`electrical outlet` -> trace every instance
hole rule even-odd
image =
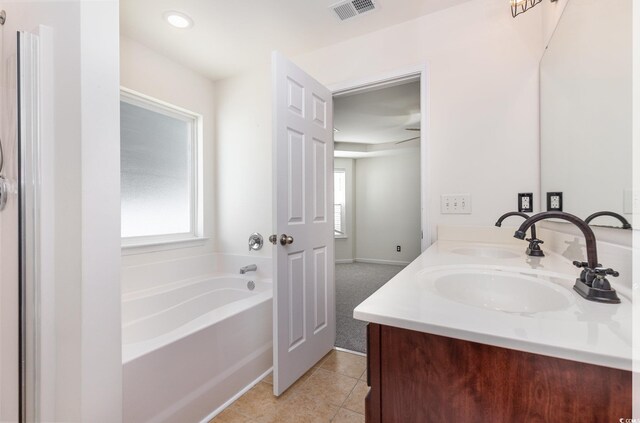
[[[547,192],[547,211],[563,211],[563,192]]]
[[[471,194],[448,194],[441,196],[441,214],[471,214]]]
[[[518,196],[518,211],[521,212],[533,212],[533,194],[531,193],[519,193]]]
[[[399,244],[396,248],[397,253],[398,252],[401,252],[401,247]]]

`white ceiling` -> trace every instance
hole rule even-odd
[[[334,98],[334,126],[338,131],[334,133],[334,141],[339,142],[370,144],[375,145],[392,144],[419,136],[420,132],[407,130],[407,128],[420,128],[420,81],[404,84],[351,95],[338,96]]]
[[[258,65],[269,64],[271,51],[278,50],[288,56],[294,56],[406,21],[462,3],[469,0],[377,0],[378,10],[343,22],[339,21],[328,7],[337,0],[120,0],[121,33],[182,64],[214,80],[226,77]],[[170,27],[162,18],[163,13],[169,10],[176,10],[187,14],[195,21],[194,27],[186,30]]]
[[[420,147],[420,139],[415,139],[399,144],[395,143],[377,144],[351,144],[335,143],[334,157],[339,158],[351,158],[355,159],[401,155],[410,154],[416,154]],[[359,146],[362,148],[353,148]]]

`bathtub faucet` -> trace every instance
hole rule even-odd
[[[244,274],[251,271],[257,271],[257,265],[253,264],[245,266],[244,266],[240,268],[240,274]]]

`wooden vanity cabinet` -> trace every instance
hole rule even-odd
[[[503,348],[371,323],[368,328],[367,380],[370,390],[365,400],[366,423],[465,423],[469,422],[480,423],[521,422],[596,423],[617,422],[632,415],[632,372],[626,371]]]

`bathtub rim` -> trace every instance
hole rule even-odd
[[[201,275],[195,277],[182,279],[175,281],[148,288],[141,289],[129,292],[122,293],[121,298],[121,302],[126,302],[136,300],[147,297],[172,291],[182,287],[202,282],[207,280],[216,279],[228,278],[245,280],[247,282],[252,281],[259,281],[272,284],[272,278],[260,278],[253,274],[250,275],[246,274],[228,273],[216,273]]]
[[[262,282],[271,286],[271,288],[243,299],[226,304],[213,310],[190,321],[186,324],[153,338],[133,343],[125,343],[121,334],[121,342],[122,364],[126,364],[175,342],[204,330],[222,321],[230,318],[273,299],[272,279],[242,278],[235,274],[216,274],[205,277],[193,278],[170,284],[174,287],[170,289],[155,290],[157,287],[144,290],[147,294],[129,300],[137,299],[177,289],[181,287],[211,279],[219,279],[229,277],[236,279],[253,280]],[[121,329],[125,325],[121,317]]]

